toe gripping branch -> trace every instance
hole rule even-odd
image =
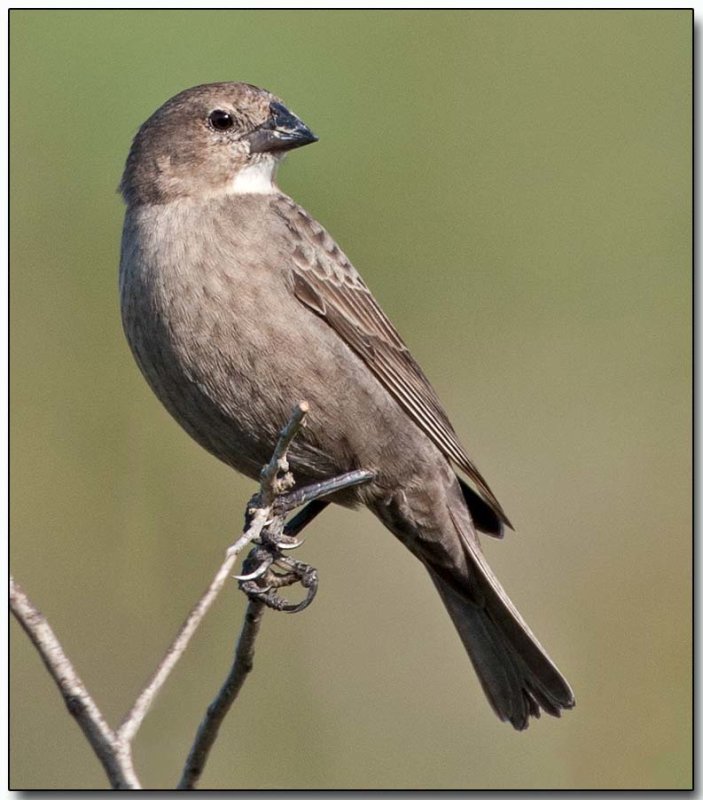
[[[287,556],[285,551],[293,550],[304,543],[297,536],[330,502],[324,498],[333,493],[369,482],[373,477],[373,473],[367,470],[355,470],[334,478],[280,494],[273,501],[271,518],[262,531],[244,562],[242,575],[236,576],[242,591],[251,599],[259,601],[273,609],[290,613],[297,613],[308,607],[315,597],[318,586],[318,574],[316,568]],[[278,594],[278,590],[298,583],[308,592],[300,603],[291,603]],[[247,506],[245,526],[261,506],[261,495],[255,495]],[[304,506],[289,522],[285,522],[286,516],[300,506]]]

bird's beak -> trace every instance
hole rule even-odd
[[[250,142],[250,153],[258,153],[274,151],[285,151],[299,147],[318,141],[318,139],[304,123],[284,106],[274,101],[271,105],[271,115],[268,121],[245,137]]]

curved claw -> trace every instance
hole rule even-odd
[[[250,573],[238,575],[234,575],[233,577],[240,582],[252,581],[264,575],[271,565],[271,561],[266,560]]]
[[[288,542],[279,541],[276,546],[281,550],[292,550],[297,548],[304,544],[304,539]]]
[[[297,613],[307,608],[312,602],[317,593],[318,583],[316,578],[308,587],[308,592],[305,598],[299,604],[286,604],[286,606],[281,609],[287,613]]]

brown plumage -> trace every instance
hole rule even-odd
[[[348,259],[326,231],[273,183],[275,168],[283,153],[316,138],[274,95],[246,84],[226,83],[196,87],[172,98],[143,125],[133,143],[121,187],[128,206],[123,237],[120,277],[123,323],[136,360],[158,397],[183,428],[213,455],[255,479],[294,403],[305,398],[311,406],[311,422],[291,448],[292,468],[300,484],[362,467],[374,471],[374,481],[336,498],[341,504],[365,504],[425,565],[453,621],[496,713],[520,730],[542,709],[555,716],[575,703],[570,688],[515,609],[483,557],[476,530],[499,536],[509,522],[502,508],[468,456],[428,380]],[[469,486],[455,475],[452,464],[468,476]]]

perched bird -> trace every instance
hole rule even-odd
[[[168,411],[201,446],[230,466],[255,480],[270,457],[279,432],[297,401],[309,402],[310,423],[293,443],[289,460],[299,486],[361,468],[374,472],[373,481],[335,496],[335,503],[367,506],[426,567],[463,642],[488,699],[498,716],[520,730],[542,710],[556,716],[575,704],[570,687],[518,613],[485,560],[476,531],[500,537],[509,519],[467,454],[430,383],[360,276],[328,232],[275,184],[276,168],[287,151],[318,140],[306,125],[269,92],[248,84],[231,82],[197,86],[172,97],[143,124],[134,138],[120,187],[127,206],[121,249],[120,286],[123,324],[131,349],[145,378]]]

